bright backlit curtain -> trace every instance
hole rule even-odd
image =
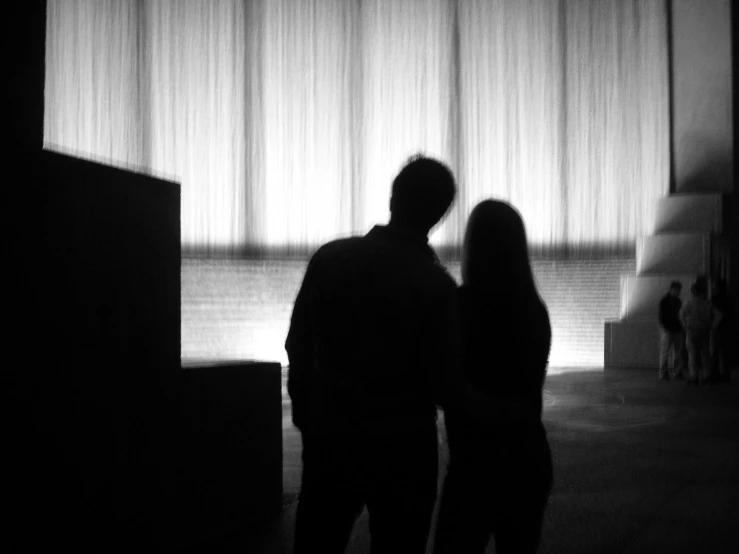
[[[458,178],[460,193],[455,208],[431,240],[438,246],[459,246],[467,215],[478,200],[491,197],[507,199],[523,213],[532,244],[541,252],[615,249],[632,243],[649,222],[651,201],[668,191],[668,96],[666,2],[645,0],[50,0],[48,6],[45,147],[177,180],[182,183],[182,239],[185,250],[198,253],[261,251],[304,251],[332,238],[367,231],[374,223],[387,221],[391,180],[409,155],[421,151],[448,162]]]

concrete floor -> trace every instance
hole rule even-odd
[[[657,371],[629,370],[601,371],[551,374],[546,381],[544,418],[554,458],[555,484],[546,516],[540,553],[686,553],[734,554],[739,552],[739,377],[735,371],[732,384],[689,388],[684,382],[657,382]],[[284,413],[284,507],[282,515],[259,544],[248,545],[237,539],[215,547],[209,552],[269,554],[291,553],[296,500],[300,487],[300,435],[291,425],[289,404]],[[347,554],[369,552],[368,516],[366,512],[357,520]],[[446,451],[442,444],[440,456],[445,461]],[[496,552],[492,540],[487,553]],[[439,427],[443,445],[443,421]]]

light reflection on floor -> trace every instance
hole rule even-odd
[[[605,372],[601,371],[583,373],[579,376],[571,373],[549,380],[550,386],[543,391],[544,407],[543,422],[571,428],[586,428],[590,430],[602,431],[618,428],[627,428],[660,423],[679,415],[679,406],[666,404],[640,402],[638,391],[633,391],[633,383],[608,382],[613,372]],[[639,370],[633,370],[646,377],[645,385],[653,386],[654,372]]]

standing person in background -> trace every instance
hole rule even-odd
[[[712,360],[712,368],[709,380],[721,383],[728,383],[730,379],[729,338],[731,336],[735,309],[732,298],[728,295],[726,283],[722,278],[715,283],[711,301],[714,307],[721,315],[721,319],[712,334],[711,340]]]
[[[720,323],[721,315],[713,306],[707,298],[707,281],[701,277],[691,288],[691,297],[680,310],[680,319],[686,332],[686,342],[688,353],[689,379],[687,384],[694,385],[703,384],[708,381],[711,368],[711,362],[709,344],[711,333]],[[699,362],[702,370],[699,375],[698,368]]]
[[[682,284],[678,281],[673,281],[668,292],[659,303],[659,312],[658,316],[661,333],[660,337],[659,380],[669,380],[668,366],[669,358],[672,353],[672,359],[673,378],[682,380],[685,361],[684,349],[685,339],[684,330],[679,315],[682,305],[680,298]]]

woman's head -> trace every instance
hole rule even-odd
[[[504,294],[512,289],[530,289],[535,294],[536,290],[531,271],[524,223],[518,211],[505,201],[486,200],[479,203],[470,214],[464,239],[462,267],[462,277],[464,284],[482,291]]]

